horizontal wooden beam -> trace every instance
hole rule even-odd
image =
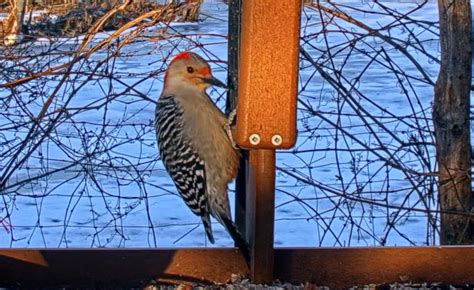
[[[244,260],[236,249],[221,249],[53,249],[29,250],[7,249],[0,250],[0,286],[17,285],[28,287],[79,286],[141,286],[153,280],[161,282],[195,282],[207,284],[228,282],[232,274],[246,275],[248,271]],[[474,246],[454,247],[395,247],[373,248],[324,248],[276,249],[274,275],[277,280],[293,282],[309,282],[334,288],[340,288],[373,283],[377,284],[398,282],[429,283],[441,282],[455,285],[474,284]]]
[[[461,247],[398,247],[356,248],[283,249],[275,251],[275,276],[283,281],[307,281],[314,282],[319,285],[335,288],[345,288],[357,285],[380,284],[399,282],[428,283],[443,283],[457,285],[474,284],[474,247]]]
[[[45,260],[40,250],[18,250],[14,249],[16,250],[0,250],[0,259],[10,258],[10,259],[16,261],[18,263],[22,261],[26,263],[34,264],[34,265],[47,267],[49,265],[48,264]]]
[[[0,251],[0,284],[42,287],[50,287],[62,285],[73,287],[88,287],[103,286],[111,289],[115,287],[136,287],[157,280],[166,283],[175,283],[182,281],[210,284],[226,282],[232,273],[245,275],[247,271],[245,261],[238,250],[230,248],[226,249],[57,249],[25,250],[5,249]],[[38,254],[42,256],[47,265],[36,262]],[[31,262],[25,262],[27,256],[34,258]],[[13,258],[15,256],[22,256],[21,260]],[[12,253],[22,253],[22,255]]]

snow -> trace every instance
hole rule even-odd
[[[334,66],[343,69],[347,85],[362,75],[353,89],[354,100],[344,98],[317,74],[309,62],[301,59],[299,119],[298,128],[302,133],[294,150],[277,152],[277,164],[275,242],[276,246],[351,246],[435,244],[436,240],[425,213],[392,210],[356,200],[367,199],[384,204],[412,206],[422,209],[421,200],[403,172],[383,165],[381,158],[404,160],[411,169],[423,172],[433,170],[434,164],[432,148],[428,146],[425,155],[431,163],[428,168],[413,154],[404,150],[380,151],[381,157],[365,151],[363,146],[376,147],[380,145],[361,118],[348,116],[356,111],[348,103],[378,115],[414,116],[429,110],[433,87],[420,80],[421,74],[401,53],[376,38],[369,37],[347,61],[342,54],[334,57]],[[33,169],[46,166],[49,170],[65,168],[47,178],[10,189],[0,206],[0,217],[10,214],[8,221],[13,227],[12,233],[0,232],[0,247],[148,247],[231,246],[232,242],[223,228],[214,220],[213,227],[216,243],[211,246],[206,240],[202,226],[178,196],[158,157],[152,125],[155,104],[127,91],[123,84],[104,79],[87,82],[70,100],[67,107],[75,108],[107,102],[108,106],[78,113],[71,118],[77,126],[68,121],[57,128],[28,162],[30,169],[20,169],[14,175],[13,180],[24,180],[43,171]],[[163,56],[190,48],[211,60],[227,60],[227,21],[227,5],[216,1],[207,1],[203,8],[204,15],[211,15],[198,24],[171,24],[171,33],[188,35],[183,39],[167,39],[157,43],[149,40],[159,28],[147,32],[143,41],[126,46],[113,63],[114,75],[129,85],[146,78],[143,82],[134,85],[134,89],[153,99],[158,97],[162,84]],[[381,63],[372,63],[366,73],[361,74],[370,59],[363,52],[372,52],[383,48],[392,62],[410,75],[413,85],[406,98],[393,73]],[[317,49],[324,48],[324,39],[311,37],[322,28],[316,13],[306,8],[302,21],[302,35],[312,42],[301,44],[315,58],[328,58]],[[406,123],[386,123],[387,129],[405,142],[411,139],[410,125],[419,126],[412,118],[406,117]],[[434,55],[439,54],[436,36],[426,30],[408,26],[417,37],[426,40],[422,47]],[[83,38],[72,39],[38,39],[33,48],[39,50],[52,44],[63,43],[58,48],[72,50]],[[433,81],[437,75],[438,65],[423,54],[408,47]],[[391,20],[352,10],[352,15],[374,28],[382,27]],[[91,168],[85,168],[79,159],[89,152],[114,145],[113,151],[103,152]],[[410,17],[418,19],[437,20],[436,1],[429,1],[427,6]],[[26,135],[27,128],[14,132],[1,130],[8,122],[0,117],[0,138],[22,140]],[[382,128],[378,128],[382,144],[395,147],[400,145]],[[221,62],[213,62],[213,72],[221,81],[226,79],[226,66]],[[393,10],[407,11],[420,1],[391,2]],[[335,129],[329,121],[338,122],[361,140],[362,144]],[[345,45],[348,40],[346,35],[331,32],[328,41]],[[223,109],[225,91],[211,90],[211,96]],[[407,28],[401,27],[385,33],[401,38],[407,37]],[[41,98],[29,106],[30,113],[37,114],[42,105]],[[110,51],[102,50],[90,56],[95,62],[103,59]],[[345,4],[371,7],[366,1],[341,1]],[[51,140],[59,140],[77,152],[65,151]],[[311,105],[320,114],[310,115],[302,103]],[[105,32],[97,35],[93,43],[110,36]],[[103,134],[100,124],[105,120],[110,126]],[[329,75],[335,75],[328,61],[325,70]],[[351,30],[358,28],[340,21],[340,25]],[[58,80],[52,80],[47,84],[51,92]],[[56,101],[57,109],[66,102],[65,98]],[[436,207],[434,200],[426,198],[432,209]],[[71,94],[74,88],[65,86],[66,95]],[[347,114],[343,119],[338,119],[336,112]],[[420,124],[430,131],[431,123]],[[85,80],[78,76],[76,87]],[[314,186],[306,185],[304,180],[314,182]],[[394,229],[389,226],[390,221],[398,226]],[[61,63],[69,58],[52,60]],[[49,157],[48,163],[38,155]],[[200,42],[204,46],[196,47],[195,42]],[[77,138],[81,133],[89,138]],[[340,134],[341,139],[334,139],[335,134]],[[232,185],[229,198],[233,200]],[[87,169],[93,176],[83,173]],[[126,125],[120,129],[115,124]],[[133,182],[139,176],[141,182]],[[355,150],[348,153],[344,149]]]

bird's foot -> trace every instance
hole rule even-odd
[[[237,110],[235,109],[233,109],[229,114],[228,118],[228,122],[229,126],[233,123],[237,113]]]
[[[224,128],[229,139],[233,148],[237,150],[241,149],[239,148],[234,140],[232,132],[231,126],[236,116],[236,109],[235,109],[231,111],[229,115],[226,123],[224,126]]]

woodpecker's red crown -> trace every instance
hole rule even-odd
[[[202,57],[195,53],[186,51],[178,54],[172,59],[166,72],[164,82],[165,80],[165,86],[172,80],[179,80],[189,85],[194,85],[200,89],[204,90],[211,85],[226,87],[221,81],[212,76],[210,66]]]
[[[191,52],[190,52],[184,51],[186,52],[182,52],[178,54],[171,60],[170,64],[176,61],[181,59],[188,60],[190,59],[190,56]]]

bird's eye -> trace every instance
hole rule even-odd
[[[194,72],[194,68],[190,66],[187,67],[187,72],[189,73],[193,73]]]

